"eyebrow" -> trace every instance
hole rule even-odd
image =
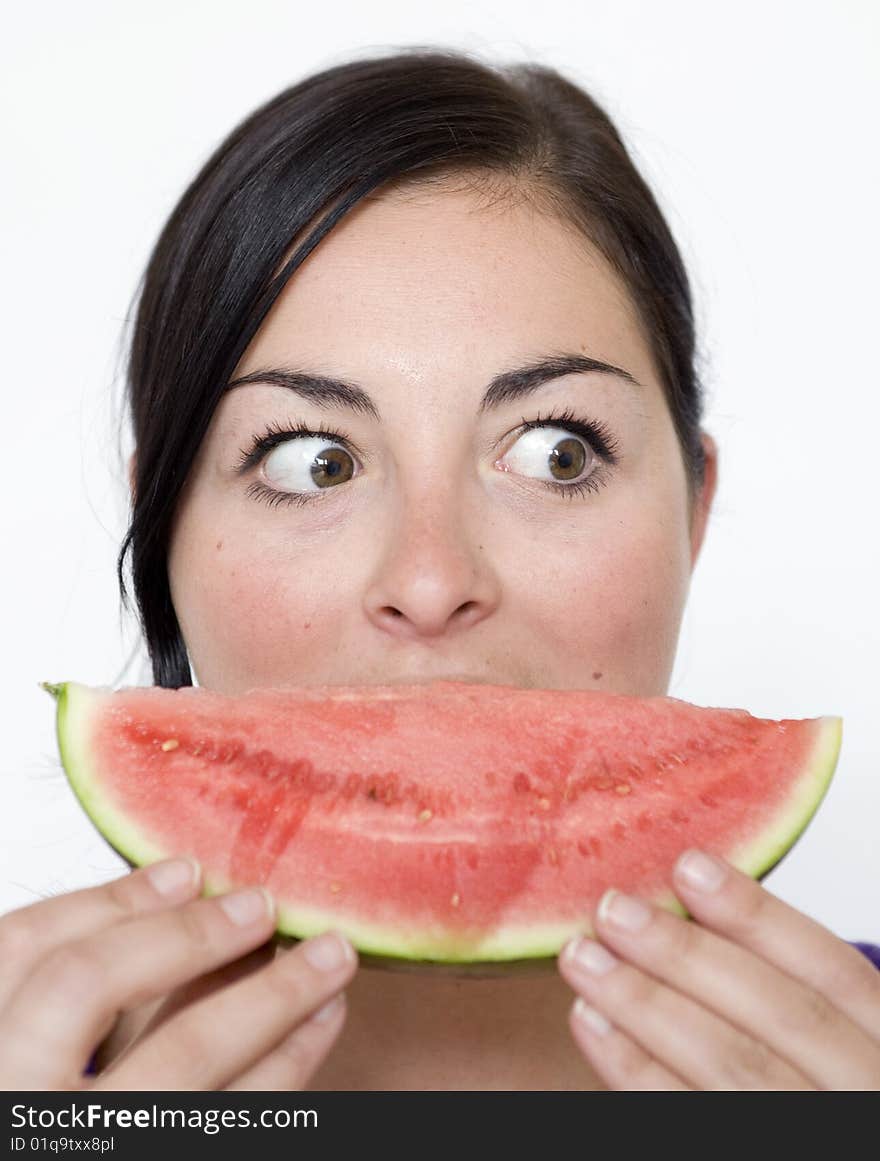
[[[571,374],[598,373],[616,377],[636,388],[644,387],[628,371],[587,356],[563,353],[539,357],[521,367],[501,372],[492,379],[482,398],[478,415],[528,396],[550,381]],[[284,387],[323,408],[344,407],[381,421],[380,410],[367,391],[355,382],[308,372],[269,367],[256,370],[229,382],[224,390],[250,384],[263,383]]]

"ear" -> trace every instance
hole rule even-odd
[[[703,431],[701,439],[705,455],[705,471],[703,488],[695,499],[691,525],[691,543],[692,569],[695,567],[702,545],[717,485],[718,461],[718,447],[712,436]]]
[[[129,479],[132,501],[133,503],[136,495],[136,488],[135,484],[136,478],[136,452],[133,452],[129,459],[128,466]]]

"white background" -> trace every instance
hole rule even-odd
[[[870,1],[729,3],[529,0],[414,5],[390,0],[317,4],[160,0],[138,5],[81,1],[18,5],[6,12],[0,106],[4,110],[2,206],[3,433],[2,476],[2,759],[0,763],[0,912],[120,874],[126,867],[96,834],[69,792],[57,760],[52,701],[36,684],[43,679],[117,685],[138,638],[133,621],[121,618],[114,566],[128,513],[124,458],[130,439],[116,440],[123,323],[151,247],[179,195],[220,139],[258,104],[312,72],[354,57],[412,44],[460,47],[499,63],[530,59],[554,66],[588,89],[610,112],[664,209],[692,275],[708,378],[707,427],[720,443],[720,484],[713,518],[693,583],[670,694],[706,705],[739,706],[765,717],[844,716],[844,743],[835,781],[810,829],[764,885],[845,937],[880,942],[880,757],[877,743],[880,562],[878,543],[877,205],[878,5]],[[152,675],[135,656],[124,683],[150,684]]]

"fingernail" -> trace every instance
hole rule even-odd
[[[274,915],[274,902],[270,893],[261,887],[234,892],[223,896],[219,900],[220,906],[232,922],[238,926],[246,926]]]
[[[695,850],[688,850],[680,858],[675,869],[677,876],[693,889],[710,893],[719,889],[726,876],[726,870],[724,866],[712,857]]]
[[[171,897],[192,891],[199,879],[200,869],[198,862],[189,856],[165,861],[150,866],[146,874],[154,888],[165,897]]]
[[[303,946],[303,954],[310,964],[321,971],[331,971],[338,970],[346,963],[354,961],[354,953],[349,943],[335,933],[331,932],[326,932],[305,942]]]
[[[578,997],[574,1006],[575,1015],[581,1021],[593,1032],[598,1035],[604,1036],[610,1031],[611,1025],[603,1015],[584,1001],[582,997]]]
[[[567,945],[563,954],[566,959],[594,975],[604,975],[616,965],[618,961],[615,956],[600,944],[587,938],[581,938],[572,941]]]
[[[314,1013],[310,1018],[317,1023],[326,1023],[332,1020],[339,1012],[343,1005],[343,998],[342,993],[338,993]]]
[[[642,901],[609,888],[601,898],[598,908],[599,918],[623,930],[633,933],[638,932],[646,926],[651,916],[651,911]]]

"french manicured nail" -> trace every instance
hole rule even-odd
[[[310,964],[321,971],[334,971],[339,969],[345,964],[354,960],[354,953],[349,943],[335,933],[327,932],[307,940],[303,945],[303,954]]]
[[[615,956],[599,943],[587,938],[581,938],[571,941],[566,947],[564,955],[571,962],[593,975],[604,975],[616,965],[618,961]]]
[[[676,873],[683,882],[693,889],[710,893],[719,889],[726,876],[726,868],[714,858],[696,850],[688,850],[680,858],[676,867]]]
[[[609,1032],[611,1025],[603,1015],[594,1008],[589,1005],[579,996],[574,1005],[575,1015],[589,1030],[598,1035],[604,1036]]]
[[[182,895],[192,890],[195,886],[200,874],[199,864],[192,858],[187,857],[178,859],[166,860],[151,866],[146,873],[154,888],[162,895],[169,898],[178,895]]]
[[[598,915],[601,920],[630,933],[638,932],[646,926],[651,916],[651,911],[642,901],[609,888],[601,898],[598,908]]]
[[[220,906],[232,922],[238,926],[246,926],[274,915],[274,902],[268,891],[261,887],[234,892],[223,896],[219,900]]]

